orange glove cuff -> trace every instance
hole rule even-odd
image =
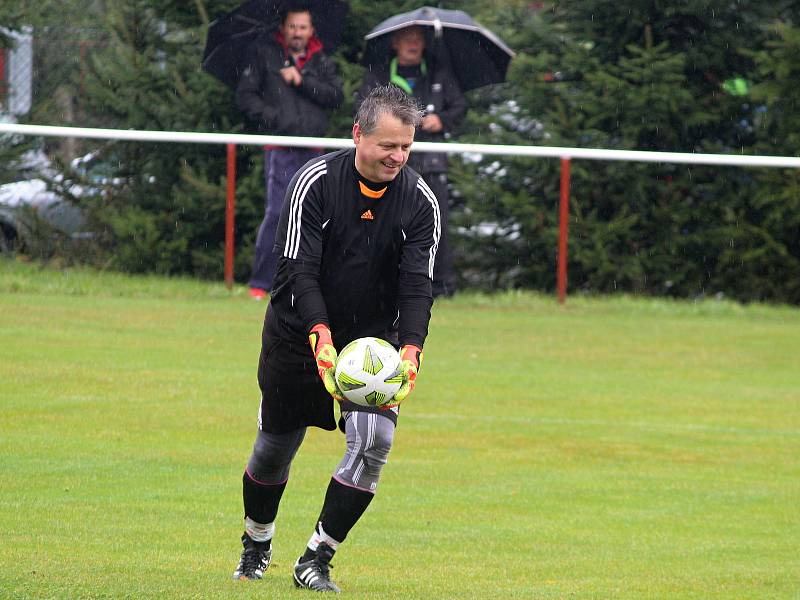
[[[332,345],[332,337],[330,328],[326,325],[321,323],[313,326],[309,333],[309,340],[313,354],[316,357],[320,348],[325,345]]]
[[[400,353],[401,361],[409,360],[419,370],[422,362],[423,352],[420,348],[414,345],[406,345],[401,348]]]

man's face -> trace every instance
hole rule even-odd
[[[280,30],[290,50],[295,53],[302,53],[306,50],[309,40],[314,34],[310,12],[290,12],[281,26]]]
[[[420,64],[422,60],[425,47],[425,37],[420,27],[408,27],[397,32],[394,36],[392,42],[392,46],[395,51],[399,65],[404,66],[414,66]]]
[[[370,133],[365,135],[362,131],[360,126],[357,122],[353,128],[353,137],[356,147],[356,154],[355,161],[358,172],[368,180],[376,183],[393,181],[407,161],[409,156],[415,131],[414,125],[405,125],[396,117],[388,113],[384,113],[379,116],[377,127]]]

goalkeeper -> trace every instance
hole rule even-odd
[[[271,299],[265,316],[258,372],[261,400],[256,440],[243,477],[244,525],[243,548],[234,579],[260,579],[270,562],[278,506],[288,480],[290,465],[309,425],[335,431],[334,398],[340,404],[339,426],[346,435],[346,449],[330,480],[323,505],[303,554],[294,565],[294,585],[318,591],[340,591],[330,577],[331,558],[372,500],[391,447],[400,404],[413,389],[431,316],[433,267],[440,234],[440,219],[437,199],[417,173],[405,167],[422,113],[413,99],[392,85],[375,88],[360,106],[352,132],[355,148],[337,151],[312,160],[296,173],[288,188],[279,223],[275,250],[280,256]],[[383,338],[399,347],[405,379],[389,408],[364,407],[343,400],[332,381],[338,350],[356,338],[367,336]]]

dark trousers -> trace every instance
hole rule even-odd
[[[448,181],[446,173],[423,173],[422,177],[436,197],[438,202],[441,220],[441,235],[437,251],[434,267],[434,275],[432,287],[433,296],[452,296],[456,289],[456,278],[452,263],[452,258],[449,244],[448,225],[449,203]]]
[[[265,197],[265,214],[258,232],[255,247],[253,267],[249,283],[249,287],[270,290],[275,272],[278,256],[274,251],[277,226],[287,188],[294,174],[307,162],[322,154],[319,150],[302,148],[276,148],[264,150]]]

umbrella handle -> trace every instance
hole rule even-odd
[[[436,12],[428,7],[423,7],[423,13],[432,17],[435,38],[440,39],[443,35],[443,28],[442,23]]]

